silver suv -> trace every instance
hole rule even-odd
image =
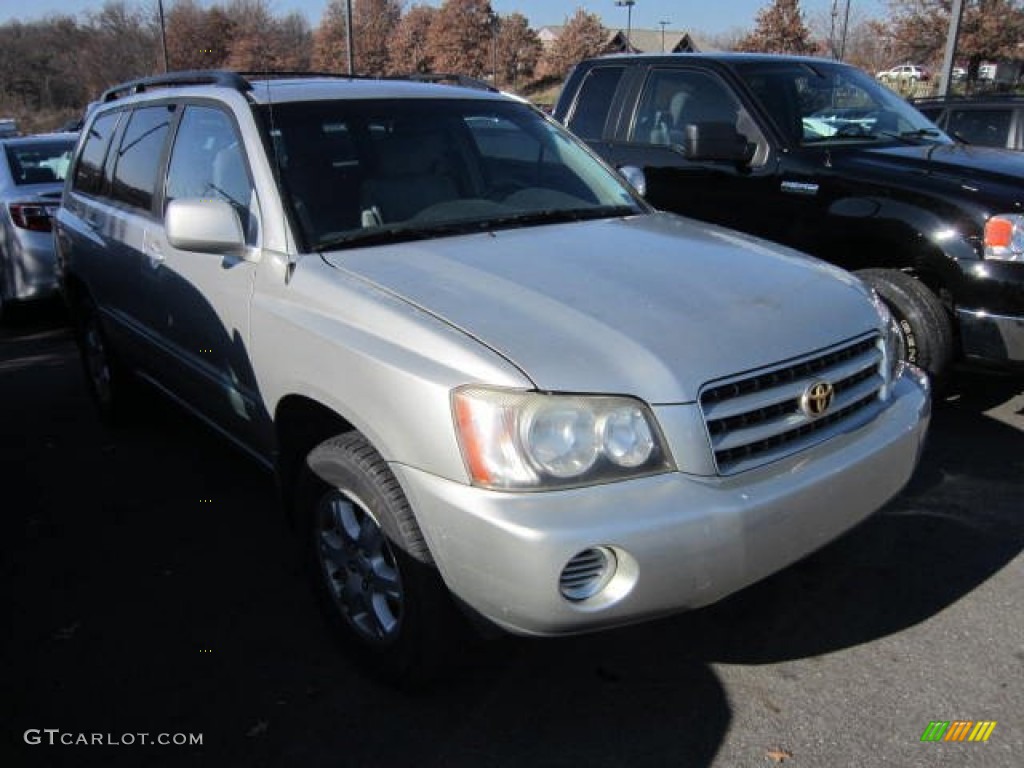
[[[894,326],[883,304],[853,276],[808,257],[717,227],[654,211],[571,135],[529,105],[497,93],[435,84],[317,77],[249,80],[235,74],[206,72],[147,79],[113,89],[88,118],[55,224],[64,284],[91,389],[104,415],[118,416],[128,390],[140,379],[156,387],[272,470],[306,543],[314,584],[333,623],[365,663],[396,678],[419,674],[443,658],[467,613],[519,634],[552,635],[601,629],[710,603],[778,570],[831,540],[887,502],[911,477],[925,436],[930,404],[925,377],[900,359]]]

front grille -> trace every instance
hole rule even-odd
[[[874,335],[802,359],[708,385],[701,392],[700,403],[719,474],[729,475],[762,465],[807,448],[845,430],[859,426],[872,418],[882,407],[880,396],[884,385],[883,354],[879,337]],[[820,417],[810,416],[801,406],[801,397],[815,382],[827,382],[833,386],[832,404]]]

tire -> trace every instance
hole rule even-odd
[[[109,342],[108,337],[102,325],[97,308],[90,298],[83,296],[76,305],[74,315],[74,328],[86,383],[101,420],[107,425],[118,425],[123,423],[130,412],[134,393],[134,383]]]
[[[900,332],[903,344],[903,358],[928,372],[935,383],[944,382],[954,358],[953,333],[950,318],[945,308],[927,286],[903,272],[880,269],[865,269],[856,274],[876,291],[892,312]]]
[[[328,440],[309,452],[298,486],[298,510],[307,523],[306,546],[313,585],[330,625],[359,664],[375,675],[402,687],[418,687],[433,680],[445,667],[448,658],[465,637],[465,625],[437,571],[416,520],[398,482],[381,456],[360,434],[352,432]]]

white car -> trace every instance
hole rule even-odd
[[[898,82],[905,81],[926,81],[930,79],[930,72],[925,68],[918,65],[907,64],[894,67],[888,70],[882,71],[877,73],[876,78],[882,81],[894,81]]]
[[[253,79],[215,72],[170,74],[113,88],[89,117],[56,221],[65,287],[94,398],[109,413],[136,378],[149,382],[272,469],[304,540],[311,576],[333,624],[365,663],[392,678],[422,674],[451,649],[455,607],[520,635],[554,635],[603,629],[708,604],[776,571],[835,538],[885,504],[912,476],[929,420],[929,393],[922,373],[901,361],[899,333],[885,304],[855,276],[792,251],[706,224],[653,210],[567,131],[528,105],[490,91],[431,84],[324,77]],[[153,467],[154,487],[175,480]]]

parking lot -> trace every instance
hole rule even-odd
[[[101,426],[91,409],[69,333],[54,310],[42,311],[0,331],[0,452],[4,495],[0,534],[4,609],[2,701],[5,765],[444,766],[1017,766],[1024,758],[1024,379],[961,373],[934,415],[928,448],[912,485],[871,520],[797,565],[706,610],[599,635],[544,641],[507,638],[481,644],[434,691],[398,693],[358,674],[331,640],[303,580],[291,534],[276,505],[272,479],[230,446],[155,398],[139,422],[113,432]],[[931,721],[997,721],[987,743],[924,743],[920,738]],[[202,745],[141,746],[142,734],[201,734]],[[48,743],[44,728],[73,736],[99,734],[118,745]],[[42,732],[40,744],[25,744],[28,730]]]

